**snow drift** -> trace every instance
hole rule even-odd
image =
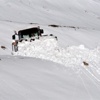
[[[18,55],[24,56],[33,57],[45,59],[50,60],[54,62],[60,63],[67,66],[68,64],[68,66],[72,65],[70,66],[75,65],[73,66],[77,65],[76,66],[78,65],[79,66],[81,65],[83,61],[87,61],[88,63],[92,62],[93,63],[99,64],[100,62],[100,49],[99,47],[93,50],[90,50],[83,45],[77,46],[72,46],[64,48],[61,48],[58,44],[57,40],[53,38],[49,38],[49,39],[45,37],[43,38],[38,39],[40,40],[36,40],[32,42],[22,41],[24,42],[19,43],[19,51],[16,53],[13,54]]]
[[[49,39],[45,37],[44,38],[40,38],[40,40],[36,40],[32,42],[28,42],[24,41],[21,43],[19,43],[19,50],[16,54],[15,52],[14,55],[18,55],[28,57],[32,57],[39,58],[52,61],[63,65],[67,67],[69,67],[73,69],[77,72],[82,70],[82,66],[84,68],[93,76],[93,75],[96,71],[97,75],[95,74],[96,77],[94,78],[98,78],[96,80],[100,81],[100,77],[99,79],[100,73],[100,67],[99,69],[100,61],[100,48],[92,49],[94,50],[89,50],[89,49],[84,47],[84,45],[76,46],[72,46],[64,48],[61,48],[58,44],[57,40],[53,38],[49,38]],[[83,63],[86,62],[87,64],[87,65]]]

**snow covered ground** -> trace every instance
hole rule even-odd
[[[100,94],[99,96],[100,90],[100,10],[99,12],[100,6],[100,0],[72,0],[74,1],[68,0],[22,0],[0,0],[0,47],[5,45],[6,49],[0,48],[0,100],[34,100],[32,99],[39,100],[67,100],[65,99],[72,100],[100,100]],[[44,29],[44,34],[53,34],[58,37],[58,41],[52,38],[42,38],[33,42],[27,42],[20,44],[19,42],[19,51],[12,56],[11,39],[14,30],[25,29],[23,28],[32,27],[34,26],[39,26]],[[52,27],[49,25],[58,25],[58,27]]]
[[[46,99],[52,100],[56,100],[54,99],[61,100],[67,100],[65,99],[72,100],[89,100],[87,99],[94,100],[99,100],[100,96],[99,94],[100,92],[100,82],[98,81],[89,73],[81,66],[79,66],[83,69],[79,72],[76,72],[76,71],[69,67],[64,66],[52,62],[34,58],[30,58],[17,56],[14,57],[10,56],[0,56],[1,60],[0,61],[0,100],[19,100],[34,100],[32,99],[39,100],[48,100]]]
[[[64,48],[62,48],[58,45],[58,41],[54,38],[50,37],[41,37],[38,41],[38,39],[32,42],[26,41],[28,42],[24,41],[18,44],[19,48],[19,51],[14,53],[14,55],[26,56],[31,57],[39,58],[52,61],[58,63],[63,64],[65,66],[74,67],[72,68],[79,67],[80,67],[84,61],[90,64],[90,66],[94,64],[94,69],[95,67],[95,66],[99,66],[100,62],[100,48],[96,48],[92,50],[90,50],[84,47],[84,45],[76,46],[72,46]]]

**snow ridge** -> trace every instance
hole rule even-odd
[[[63,65],[69,67],[70,67],[78,71],[81,69],[81,66],[86,66],[82,63],[85,62],[87,62],[89,67],[85,67],[87,71],[91,71],[89,72],[93,77],[92,73],[93,75],[93,71],[95,68],[96,73],[100,75],[100,68],[96,66],[99,66],[100,62],[100,49],[99,47],[93,50],[90,50],[83,45],[77,46],[72,46],[64,48],[61,48],[58,44],[56,39],[52,38],[48,37],[50,38],[42,37],[44,38],[40,38],[40,40],[36,40],[33,42],[24,41],[21,43],[19,43],[19,50],[16,54],[15,52],[14,55],[19,55],[23,56],[39,58],[52,61]]]

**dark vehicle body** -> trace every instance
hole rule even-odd
[[[18,31],[19,41],[22,40],[33,37],[38,36],[38,37],[42,35],[44,33],[43,29],[40,29],[40,27],[32,27],[34,28],[30,28],[21,30]]]

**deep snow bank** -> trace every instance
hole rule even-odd
[[[58,43],[57,42],[54,38],[48,38],[44,37],[39,40],[37,40],[33,42],[27,42],[23,41],[22,43],[19,43],[19,50],[16,54],[15,52],[14,55],[19,55],[23,56],[34,57],[43,59],[48,60],[61,64],[65,66],[70,67],[78,71],[81,69],[80,66],[84,66],[84,65],[83,61],[84,62],[88,63],[88,66],[86,70],[90,72],[88,73],[91,73],[91,75],[96,72],[98,74],[100,74],[100,67],[99,69],[100,62],[100,48],[97,48],[93,50],[89,50],[89,49],[84,47],[84,45],[77,46],[73,46],[64,48],[59,47]]]
[[[1,56],[0,54],[0,91],[0,100],[99,100],[100,98],[100,82],[98,85],[98,82],[94,81],[94,79],[90,77],[88,73],[87,74],[83,73],[81,74],[77,74],[71,69],[63,66],[59,64],[48,61],[43,60],[39,59],[24,57],[19,57],[21,56],[16,57],[12,56]]]
[[[84,47],[84,45],[76,46],[72,46],[64,48],[59,47],[58,43],[57,43],[56,39],[52,38],[49,37],[49,38],[44,37],[39,40],[35,40],[34,42],[28,42],[24,41],[21,43],[19,43],[19,51],[16,53],[13,54],[17,55],[26,56],[40,58],[50,60],[54,62],[60,63],[66,65],[72,66],[72,65],[76,66],[74,65],[81,65],[83,61],[87,61],[88,63],[92,62],[93,63],[99,64],[100,62],[100,48],[97,48],[93,50],[89,50],[89,49]]]

